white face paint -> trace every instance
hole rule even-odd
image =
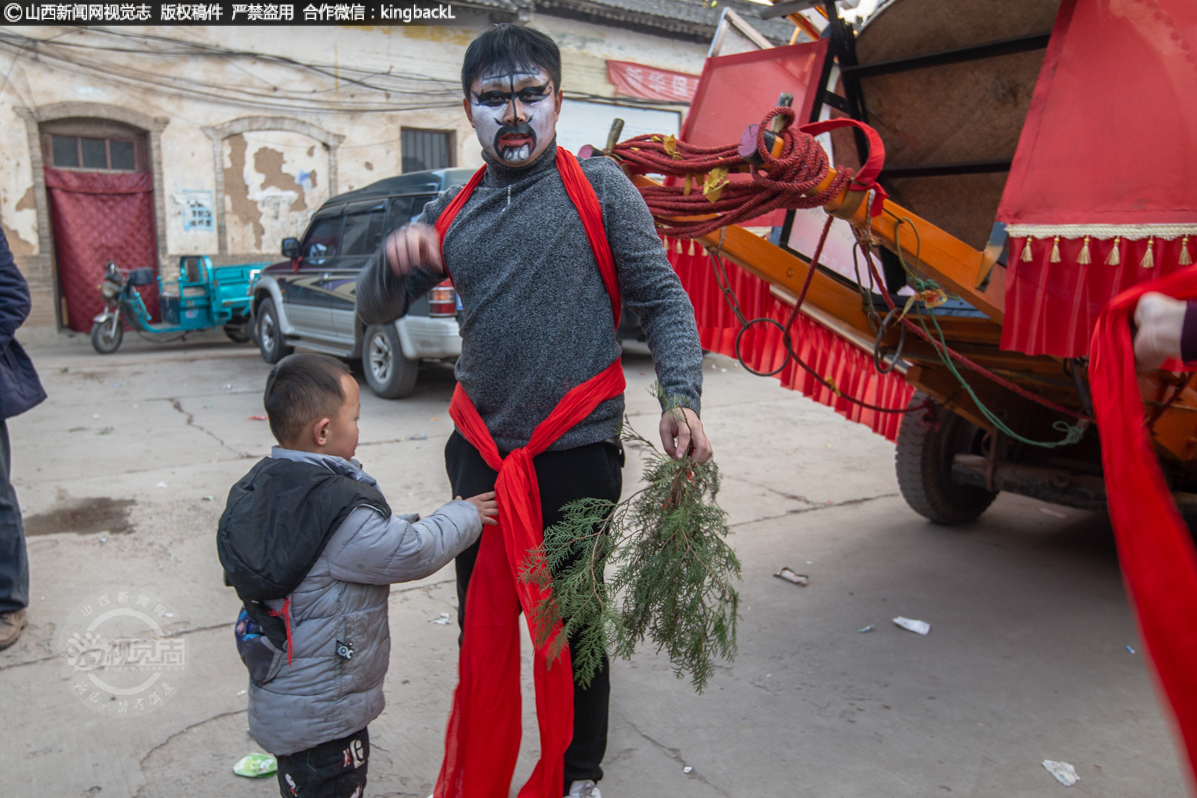
[[[560,106],[556,89],[549,75],[541,68],[536,67],[529,69],[499,69],[485,70],[472,83],[468,101],[470,121],[484,150],[503,165],[514,167],[526,165],[543,153],[553,139]]]

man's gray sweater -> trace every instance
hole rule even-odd
[[[454,372],[503,452],[522,447],[567,391],[601,372],[620,356],[609,297],[577,211],[566,192],[555,164],[555,144],[529,166],[516,170],[488,160],[486,176],[458,214],[445,238],[443,255],[464,309],[462,352]],[[638,191],[613,161],[598,156],[580,163],[598,197],[624,303],[640,317],[664,393],[698,412],[700,408],[702,355],[692,306],[666,257],[651,216]],[[393,275],[380,250],[358,276],[356,291],[357,312],[367,324],[386,324],[402,316],[413,302],[445,277],[422,269],[404,280]],[[624,411],[623,395],[605,402],[548,448],[558,450],[593,444],[616,434]],[[428,204],[418,221],[432,225],[461,187],[453,187]]]

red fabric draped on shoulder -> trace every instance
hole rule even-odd
[[[1146,414],[1136,376],[1130,321],[1140,296],[1151,290],[1182,299],[1197,298],[1197,268],[1190,268],[1155,282],[1139,285],[1117,296],[1100,315],[1092,336],[1090,373],[1094,407],[1102,442],[1102,455],[1109,507],[1124,578],[1136,612],[1143,640],[1178,724],[1191,774],[1197,763],[1197,623],[1197,549],[1169,491],[1144,422]]]

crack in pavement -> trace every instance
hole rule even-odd
[[[67,657],[66,653],[61,652],[34,659],[0,665],[0,672],[7,670],[30,665],[43,663]],[[231,627],[235,625],[235,621],[222,623],[170,632],[167,636],[172,637],[179,637],[210,630]]]
[[[4,665],[0,665],[0,672],[25,666],[34,664],[43,663],[52,660],[61,658],[64,654],[52,654],[40,658],[10,663]]]
[[[819,511],[836,508],[867,503],[881,499],[892,498],[900,496],[900,492],[892,492],[874,496],[851,499],[812,506],[813,507],[791,509],[781,514],[732,523],[728,527],[735,527],[788,517],[793,515]]]
[[[721,794],[730,798],[730,794],[718,786],[710,782],[698,772],[697,768],[687,763],[679,749],[667,746],[643,731],[630,720],[625,713],[620,713],[621,719],[639,735],[671,759],[685,767],[692,768],[686,775],[712,788]]]
[[[249,709],[239,709],[241,710],[226,711],[189,725],[167,737],[164,741],[154,746],[139,759],[138,766],[144,779],[144,767],[147,760],[158,750],[168,745],[179,736],[208,723],[222,718],[247,713]],[[150,786],[147,782],[138,791],[135,798],[142,798],[145,789]]]
[[[760,488],[771,492],[786,499],[799,501],[813,506],[827,506],[797,494],[786,493],[763,483],[758,482],[741,477],[721,473],[720,478],[726,481],[728,480]]]
[[[426,437],[422,439],[413,437],[386,440],[358,442],[358,447],[374,446],[405,443],[418,443],[442,440],[448,437],[448,435],[426,434]]]
[[[175,637],[181,637],[207,631],[234,627],[236,620],[197,627],[181,629],[177,631],[170,632],[168,636]],[[4,664],[0,665],[0,672],[30,665],[45,663],[65,657],[66,653],[54,653],[43,657]],[[455,579],[450,578],[430,583],[413,586],[399,587],[392,588],[390,595],[397,595],[403,593],[425,590],[455,583]]]
[[[254,456],[250,453],[239,451],[225,443],[219,436],[195,422],[193,414],[183,409],[180,398],[169,398],[165,401],[169,401],[174,409],[185,416],[187,425],[192,427],[208,435],[218,442],[221,446],[238,455],[239,459],[249,459]]]

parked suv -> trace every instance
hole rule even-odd
[[[302,239],[287,238],[282,241],[282,253],[287,259],[262,271],[254,289],[251,327],[264,359],[273,364],[298,347],[349,359],[360,358],[369,388],[383,398],[400,398],[413,392],[420,360],[454,358],[460,355],[459,303],[450,281],[444,281],[411,307],[404,317],[389,325],[367,326],[356,316],[355,287],[357,276],[389,232],[418,217],[426,204],[444,189],[469,181],[472,169],[447,169],[404,174],[331,198],[314,214]]]

